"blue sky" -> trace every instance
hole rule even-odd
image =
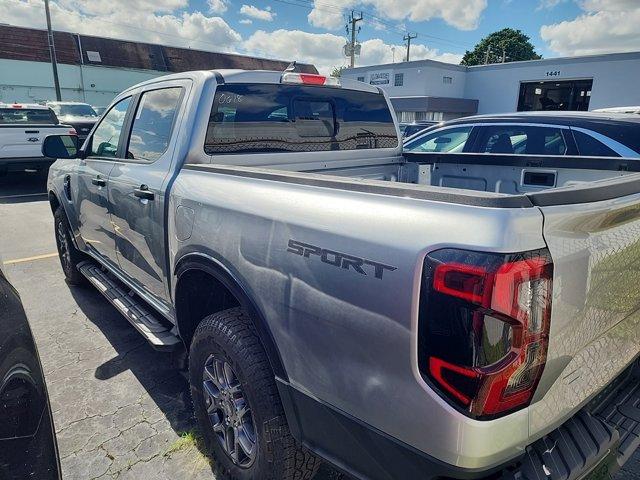
[[[505,27],[517,28],[529,35],[539,54],[546,57],[640,50],[640,0],[90,0],[50,0],[54,29],[209,50],[230,52],[314,63],[323,72],[347,62],[341,51],[346,39],[344,26],[350,9],[363,12],[364,20],[358,39],[362,44],[362,54],[356,61],[361,65],[400,61],[404,52],[402,36],[408,31],[419,34],[412,44],[412,59],[428,58],[455,63],[485,35]],[[5,23],[44,28],[43,0],[0,0],[0,9]]]
[[[550,56],[554,54],[540,36],[540,26],[547,24],[554,24],[577,17],[582,11],[575,2],[565,1],[553,6],[548,6],[536,0],[499,0],[490,1],[482,13],[477,28],[472,30],[461,30],[449,24],[441,18],[436,18],[426,21],[401,21],[385,20],[397,25],[397,31],[388,26],[384,31],[364,26],[358,37],[360,41],[378,37],[389,43],[402,43],[403,31],[418,32],[418,38],[413,42],[425,44],[443,51],[462,54],[473,47],[483,36],[506,27],[518,28],[530,36],[539,53],[545,56]],[[306,17],[312,9],[302,6],[295,6],[291,3],[307,3],[303,2],[284,0],[288,3],[271,0],[257,0],[251,3],[261,9],[270,8],[274,15],[273,21],[266,25],[264,21],[254,20],[249,26],[236,23],[246,16],[242,16],[237,9],[232,9],[224,16],[237,24],[237,29],[244,36],[250,36],[256,29],[263,28],[303,29],[310,32],[322,33],[328,30],[310,25]],[[361,6],[365,20],[370,12],[377,17],[385,17],[369,5]],[[322,2],[323,8],[330,9],[332,4],[339,5],[341,0],[327,0]],[[206,2],[200,1],[201,9]],[[346,33],[343,28],[338,33]]]

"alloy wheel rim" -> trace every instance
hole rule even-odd
[[[62,222],[58,222],[57,234],[58,244],[60,252],[60,256],[64,264],[64,267],[67,268],[71,265],[70,252],[68,245],[66,236],[64,233]]]
[[[203,376],[203,391],[206,410],[213,430],[222,448],[235,465],[245,468],[250,467],[255,460],[257,452],[257,440],[253,416],[237,376],[229,363],[211,354],[205,362]]]

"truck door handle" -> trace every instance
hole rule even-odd
[[[138,188],[134,189],[134,196],[135,196],[141,199],[150,200],[154,200],[154,196],[155,196],[153,192],[149,190],[147,185],[142,185]]]
[[[91,181],[93,185],[99,186],[103,187],[106,186],[106,181],[98,176],[94,178],[93,177]]]

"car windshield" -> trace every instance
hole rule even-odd
[[[53,110],[55,111],[58,116],[72,116],[93,117],[98,115],[91,106],[87,104],[58,104],[56,105],[52,105]]]
[[[57,124],[56,119],[51,110],[42,108],[0,108],[0,124]]]

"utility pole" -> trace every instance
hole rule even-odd
[[[502,50],[502,59],[501,63],[505,63],[506,57],[506,48],[503,43]]]
[[[410,59],[410,50],[411,40],[417,38],[417,34],[411,34],[409,33],[403,37],[403,40],[407,42],[407,50],[406,61],[408,62]]]
[[[489,59],[491,52],[491,45],[489,45],[487,49],[485,57],[485,61],[484,63],[485,65],[489,63]]]
[[[57,102],[62,100],[57,67],[57,62],[55,50],[54,38],[51,26],[51,22],[49,6],[49,0],[44,0],[48,35],[48,39],[51,63],[53,72],[54,84]]]
[[[352,11],[349,19],[350,29],[351,34],[350,53],[350,66],[352,69],[355,65],[356,40],[356,33],[360,31],[360,27],[356,32],[356,27],[357,23],[363,20],[363,16],[362,11],[357,19],[353,10]],[[347,26],[348,31],[349,30],[349,26]]]

